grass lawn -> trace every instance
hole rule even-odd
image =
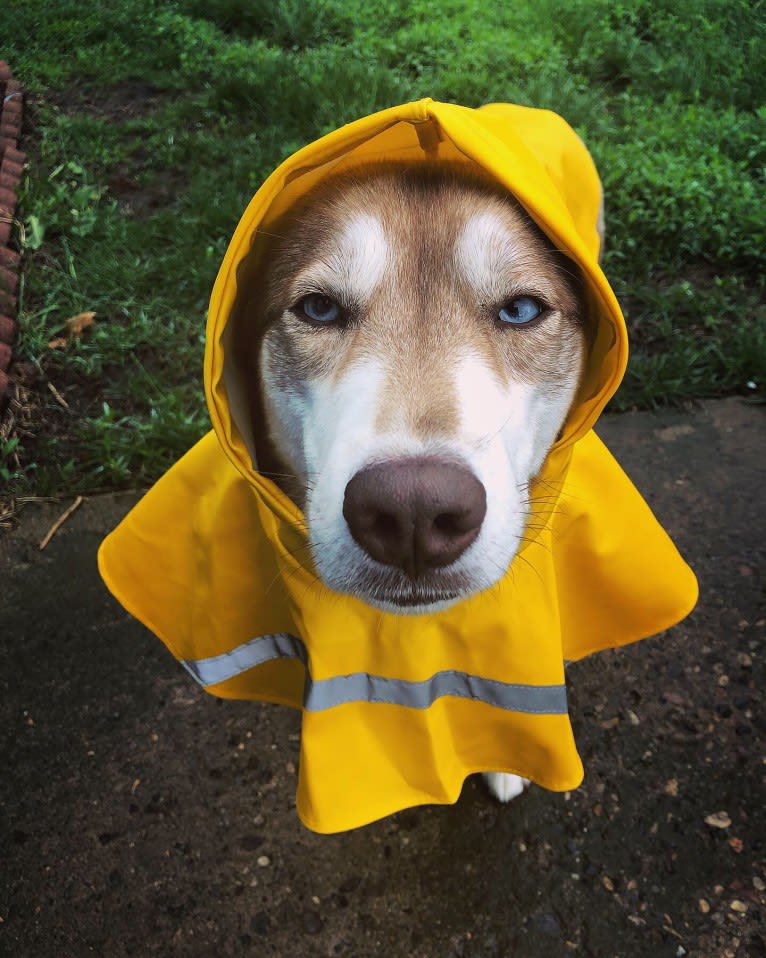
[[[593,153],[605,184],[608,236],[605,269],[627,313],[633,350],[627,378],[611,408],[643,407],[735,392],[763,395],[766,378],[766,106],[766,6],[762,0],[522,0],[514,4],[419,0],[123,0],[119,3],[74,0],[11,0],[3,15],[3,56],[28,90],[26,150],[31,160],[22,198],[25,264],[17,356],[24,408],[17,410],[15,430],[0,440],[0,482],[23,494],[86,491],[146,484],[160,474],[208,428],[201,381],[205,309],[215,273],[240,213],[265,176],[289,153],[322,133],[379,108],[427,95],[468,105],[503,99],[555,109],[576,127]],[[96,323],[63,349],[48,348],[69,317],[95,310]]]

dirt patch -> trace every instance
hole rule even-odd
[[[84,503],[41,553],[37,544],[68,502],[29,505],[0,546],[4,605],[0,635],[0,743],[6,772],[1,778],[0,952],[20,958],[247,955],[448,958],[561,958],[570,954],[599,958],[755,958],[766,955],[766,837],[764,827],[766,756],[763,465],[766,459],[765,409],[728,399],[696,412],[608,416],[600,430],[700,576],[701,602],[691,617],[670,632],[620,651],[599,654],[573,667],[568,677],[576,736],[587,772],[583,787],[565,797],[534,788],[505,808],[492,801],[477,779],[469,779],[456,806],[412,809],[361,830],[330,838],[313,835],[300,826],[294,809],[299,717],[284,708],[211,699],[196,689],[160,644],[112,602],[98,580],[94,559],[98,542],[136,497],[107,497]]]
[[[69,84],[64,90],[46,90],[45,101],[67,116],[92,116],[113,123],[119,123],[145,117],[161,109],[169,94],[147,83],[137,80],[128,80],[121,83],[106,87],[93,86],[85,82]]]

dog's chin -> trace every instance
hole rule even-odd
[[[355,587],[346,587],[343,591],[374,609],[390,614],[412,616],[432,614],[444,611],[469,598],[495,584],[494,582],[466,582],[463,576],[454,578],[460,580],[437,583],[415,582],[398,577],[395,582],[369,584],[361,583]]]
[[[316,569],[323,584],[334,592],[347,595],[378,611],[401,616],[418,616],[443,612],[472,597],[493,588],[505,575],[512,559],[513,553],[504,563],[501,559],[491,568],[453,566],[430,570],[421,576],[412,578],[395,568],[361,560],[352,570],[327,567],[326,557],[317,552],[314,556]]]

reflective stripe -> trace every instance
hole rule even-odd
[[[468,698],[511,711],[546,714],[567,714],[566,685],[534,685],[506,683],[455,670],[441,671],[422,681],[396,679],[365,673],[357,673],[314,681],[307,672],[304,693],[304,708],[308,711],[323,711],[342,704],[360,702],[391,704],[420,709],[428,708],[438,699],[445,696]],[[186,660],[181,663],[201,685],[208,686],[220,683],[268,661],[280,658],[296,658],[307,664],[306,648],[298,637],[287,634],[273,634],[254,639],[227,653],[201,660]]]
[[[263,635],[222,654],[201,660],[181,660],[181,663],[202,686],[218,684],[232,678],[256,666],[277,658],[297,658],[306,663],[307,659],[305,647],[299,638],[285,633]]]
[[[438,699],[445,696],[468,698],[508,710],[529,713],[563,714],[567,712],[565,685],[539,686],[506,683],[454,670],[440,671],[423,681],[411,681],[361,673],[310,682],[303,706],[310,711],[319,711],[349,702],[363,701],[398,705],[420,709],[428,708]]]

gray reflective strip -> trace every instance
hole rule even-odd
[[[297,637],[284,633],[267,635],[253,639],[229,652],[209,658],[197,660],[181,660],[181,663],[201,685],[206,686],[223,682],[256,666],[277,658],[296,658],[306,663],[306,654],[304,645]]]
[[[320,711],[348,702],[363,701],[398,705],[420,709],[428,708],[438,699],[445,696],[468,698],[508,710],[529,713],[563,714],[567,712],[566,690],[564,685],[541,686],[510,684],[462,672],[450,670],[439,672],[424,681],[409,681],[361,673],[310,682],[303,706],[310,711]]]
[[[363,673],[357,673],[314,681],[307,673],[304,694],[304,708],[309,711],[321,711],[352,702],[365,702],[391,704],[420,709],[428,708],[438,699],[445,696],[467,698],[512,711],[547,714],[567,714],[566,685],[531,685],[506,683],[454,670],[440,671],[424,681],[410,681]],[[265,662],[279,658],[297,658],[305,664],[307,660],[305,647],[299,638],[287,634],[275,634],[256,638],[222,655],[200,660],[186,660],[181,663],[201,685],[206,686],[220,683]]]

